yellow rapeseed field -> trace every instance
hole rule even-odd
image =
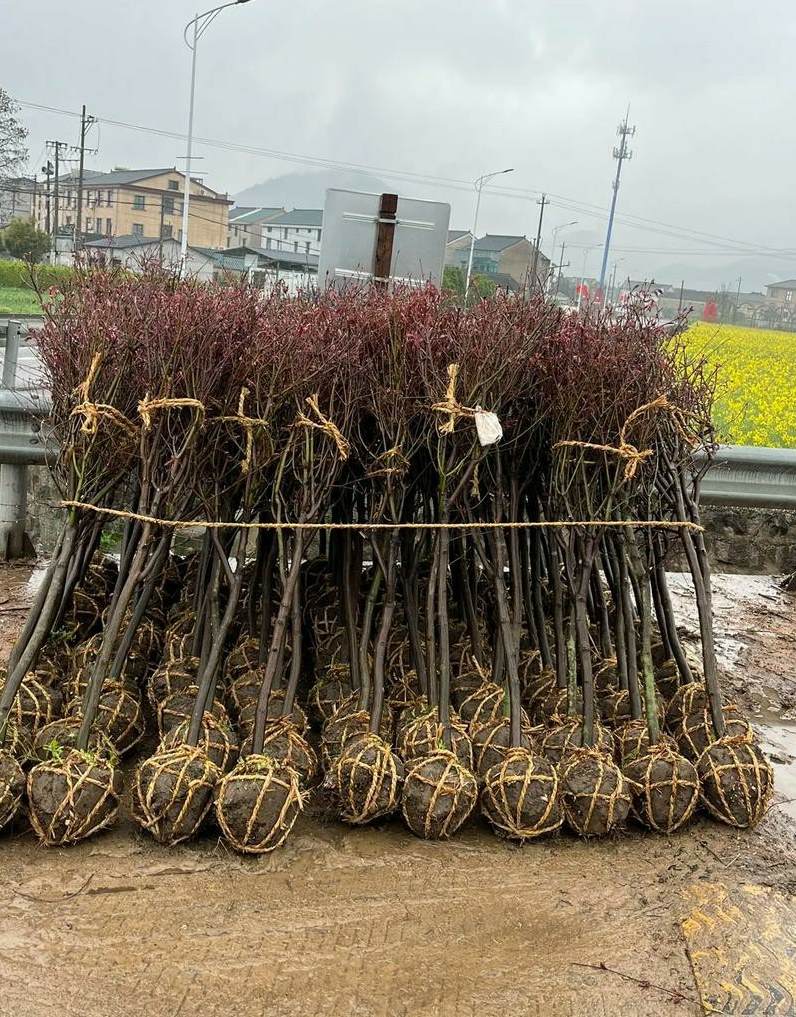
[[[693,352],[703,354],[714,364],[720,366],[716,408],[714,416],[722,441],[749,445],[796,448],[796,333],[749,328],[699,322],[691,326],[686,334],[688,345]]]

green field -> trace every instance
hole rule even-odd
[[[0,314],[4,315],[23,314],[41,314],[41,305],[35,292],[28,288],[6,287],[0,286]]]
[[[714,418],[722,441],[738,444],[775,447],[796,448],[796,333],[704,323],[693,324],[687,334],[689,348],[696,353],[704,354],[710,362],[719,366],[717,397]]]

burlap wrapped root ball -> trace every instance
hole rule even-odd
[[[350,669],[348,664],[332,664],[327,668],[324,676],[314,685],[310,691],[308,703],[313,718],[316,723],[322,726],[353,692],[350,675]]]
[[[221,775],[218,768],[201,749],[182,744],[170,749],[160,751],[142,762],[136,773],[133,790],[133,814],[138,823],[160,843],[172,845],[188,839],[197,833],[212,804],[214,790]]]
[[[192,684],[181,691],[172,693],[161,702],[157,709],[157,718],[158,730],[161,737],[174,727],[191,718],[199,690],[198,686]],[[216,697],[209,708],[205,707],[205,712],[211,712],[221,722],[231,727],[231,721],[223,704]]]
[[[558,778],[555,766],[549,760],[525,747],[512,747],[503,759],[486,771],[480,800],[482,813],[500,835],[521,841],[536,838],[559,829],[563,821],[558,789]]]
[[[27,784],[28,809],[31,825],[42,843],[49,846],[55,846],[76,843],[89,837],[112,824],[117,816],[121,789],[121,778],[115,767],[107,760],[102,759],[90,752],[68,749],[61,758],[54,757],[35,766],[28,775]]]
[[[562,762],[573,752],[583,746],[583,725],[581,720],[572,720],[552,728],[542,737],[540,745],[541,751],[549,760],[555,764]],[[608,759],[612,759],[614,752],[614,740],[610,731],[598,722],[593,723],[593,747]]]
[[[623,773],[631,784],[633,795],[632,807],[634,815],[646,826],[661,833],[670,834],[684,825],[692,816],[699,800],[700,784],[696,769],[690,761],[666,744],[652,745],[645,754],[637,756],[623,767]]]
[[[24,796],[26,783],[24,772],[17,759],[7,749],[0,749],[0,831],[12,822],[18,813]]]
[[[261,755],[266,755],[280,765],[289,767],[295,770],[299,776],[302,785],[312,783],[319,774],[320,768],[317,754],[290,718],[281,718],[266,724]],[[241,759],[252,755],[253,734],[249,734],[241,746]]]
[[[140,742],[145,732],[146,725],[140,697],[116,683],[110,683],[103,688],[101,692],[95,721],[93,726],[96,731],[103,733],[114,746],[119,755],[127,754]],[[82,711],[82,702],[78,701],[71,706],[70,715],[80,716]]]
[[[708,708],[708,699],[706,690],[703,684],[696,682],[690,682],[679,686],[667,705],[665,713],[665,723],[672,732],[686,715],[695,712]]]
[[[582,747],[572,751],[561,764],[558,771],[563,812],[568,825],[577,833],[584,837],[601,836],[608,834],[625,821],[631,805],[631,792],[629,784],[618,767],[599,750],[589,747]]]
[[[401,805],[403,817],[408,827],[416,836],[429,840],[446,839],[456,833],[473,811],[478,795],[477,781],[474,775],[453,752],[443,749],[439,749],[427,755],[409,760],[402,790]]]
[[[197,745],[222,773],[229,772],[237,762],[239,754],[239,745],[237,737],[231,728],[212,714],[205,710],[200,727]],[[168,750],[187,743],[191,722],[190,720],[184,720],[166,733],[161,740],[160,750]]]
[[[303,807],[303,798],[297,773],[291,768],[280,764],[267,756],[257,754],[241,759],[234,769],[220,780],[215,790],[214,803],[216,820],[225,838],[231,846],[242,853],[263,854],[282,845],[290,833]]]
[[[507,717],[501,717],[477,728],[472,737],[473,755],[473,769],[479,779],[483,780],[488,770],[502,762],[515,747],[530,751],[532,744],[531,727],[526,723],[521,724],[520,745],[511,746],[511,720]],[[536,729],[538,733],[542,729]]]
[[[433,754],[437,749],[444,748],[444,731],[437,708],[425,706],[421,712],[412,716],[408,723],[402,724],[397,739],[397,751],[402,758],[407,761]],[[471,740],[465,727],[454,713],[450,721],[450,748],[466,769],[473,770],[473,752]]]
[[[367,733],[348,740],[343,747],[334,769],[334,779],[339,800],[341,817],[344,822],[353,825],[363,825],[390,814],[397,809],[404,777],[404,764],[389,744],[376,734]]]
[[[472,736],[479,725],[488,723],[502,716],[505,693],[503,686],[488,681],[483,683],[473,692],[462,700],[458,711],[462,722],[466,724]]]
[[[77,740],[82,721],[82,717],[78,712],[56,720],[40,729],[33,741],[30,754],[34,760],[47,762],[54,758],[59,758],[65,755],[67,749],[77,748]],[[115,766],[118,754],[116,748],[104,733],[95,726],[90,731],[88,750],[93,754],[111,762]]]
[[[568,691],[554,686],[543,698],[537,699],[533,715],[534,723],[538,725],[555,726],[566,723],[570,720],[578,718],[582,713],[582,697],[579,692],[571,704]]]
[[[682,754],[693,762],[698,760],[707,747],[718,740],[713,724],[712,715],[709,709],[705,708],[689,713],[672,729],[672,733]],[[725,727],[723,738],[744,738],[749,741],[754,741],[754,734],[750,723],[740,713],[736,705],[730,704],[723,708]]]
[[[29,674],[22,682],[13,701],[9,716],[18,726],[27,730],[32,737],[43,727],[61,716],[63,712],[63,696],[59,690],[38,680],[34,675]],[[0,689],[5,682],[5,673],[3,672]]]
[[[668,702],[675,696],[680,686],[681,680],[679,671],[676,663],[674,659],[669,658],[662,661],[654,666],[654,679],[656,687],[661,696]]]
[[[697,764],[697,770],[701,784],[701,800],[714,818],[737,828],[749,828],[759,822],[765,812],[773,790],[773,769],[758,747],[745,736],[731,738],[723,738],[710,745],[701,756]]]
[[[255,699],[246,705],[238,715],[238,729],[244,738],[250,735],[255,728],[258,703]],[[272,723],[282,719],[285,703],[285,690],[271,691],[268,702],[267,713],[267,720]],[[294,699],[288,719],[292,722],[296,729],[303,733],[308,728],[308,720],[305,712],[298,702]]]
[[[613,731],[615,745],[616,757],[621,767],[624,767],[638,757],[646,754],[651,746],[648,724],[645,720],[630,720]],[[657,744],[665,745],[677,752],[677,744],[671,736],[661,733]]]
[[[540,705],[550,693],[556,689],[556,677],[554,672],[548,668],[527,680],[523,685],[522,694],[522,702],[531,717],[535,718]]]
[[[147,697],[152,707],[156,711],[161,703],[173,694],[185,691],[196,686],[200,660],[195,657],[188,657],[175,661],[168,661],[153,670],[147,681],[146,688]]]

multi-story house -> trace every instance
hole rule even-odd
[[[131,236],[182,240],[182,224],[184,173],[172,167],[134,170],[119,169],[106,173],[85,170],[83,185],[82,233],[106,236]],[[227,241],[229,207],[234,203],[226,195],[215,191],[192,176],[190,188],[191,197],[189,209],[188,240],[192,245],[213,248],[225,248]],[[59,227],[76,228],[78,190],[76,172],[62,177],[59,183],[58,218]],[[40,192],[35,198],[34,219],[41,230],[45,228],[46,214],[46,196]],[[51,221],[54,222],[54,195],[51,199]]]
[[[508,276],[521,286],[527,283],[534,262],[534,245],[524,236],[494,235],[488,234],[475,240],[472,269],[474,274],[489,276]],[[465,243],[461,240],[448,243],[448,263],[466,268],[469,256],[469,234]],[[540,251],[537,259],[536,276],[542,280],[546,279],[550,269],[550,260]]]
[[[281,207],[266,207],[236,206],[229,211],[229,226],[226,247],[231,248],[243,247],[250,248],[258,248],[263,246],[263,225],[268,222],[285,213],[285,209]]]
[[[323,224],[323,209],[293,209],[263,223],[262,230],[263,241],[261,246],[266,249],[274,249],[296,253],[317,255],[320,248]]]

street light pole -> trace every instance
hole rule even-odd
[[[555,276],[555,249],[557,240],[557,236],[560,231],[571,226],[578,224],[579,221],[575,220],[558,226],[553,228],[552,233],[553,238],[550,259],[550,274],[547,287],[548,293],[552,292]],[[563,261],[563,251],[561,260]]]
[[[186,24],[183,35],[185,43],[192,52],[188,126],[183,207],[182,214],[182,233],[180,251],[180,276],[184,275],[187,261],[188,235],[191,171],[193,128],[195,97],[196,67],[197,47],[198,41],[212,22],[223,9],[249,2],[249,0],[232,0],[196,16]],[[192,28],[192,43],[188,38],[188,31]]]
[[[474,248],[476,237],[480,207],[482,190],[485,183],[489,180],[497,176],[513,172],[513,168],[510,168],[482,175],[474,182],[477,194],[472,232],[469,252],[465,286],[464,298],[465,306],[467,303],[471,278],[474,253]]]

